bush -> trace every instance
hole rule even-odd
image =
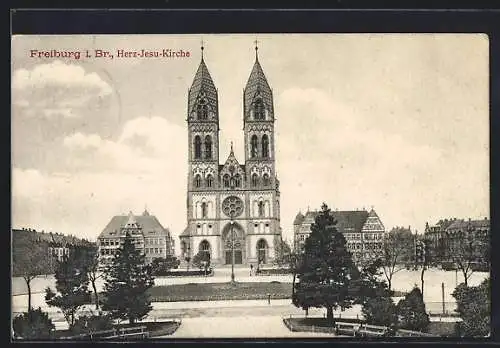
[[[291,269],[287,268],[272,268],[268,269],[257,269],[256,272],[257,275],[287,275],[292,273]]]
[[[113,329],[113,321],[109,316],[105,315],[90,315],[88,316],[80,316],[75,322],[71,329],[71,331],[74,335],[87,334],[95,332],[108,330]]]
[[[40,307],[36,310],[32,310],[14,318],[13,323],[13,327],[15,338],[28,339],[51,339],[55,327],[47,313],[43,312]]]
[[[426,312],[425,305],[422,298],[422,294],[419,288],[416,287],[406,295],[405,298],[400,300],[397,306],[397,311],[401,326],[404,329],[418,331],[425,331],[427,328],[430,322],[428,314]]]
[[[186,276],[203,276],[207,275],[208,276],[212,276],[213,274],[213,269],[211,268],[206,271],[204,270],[200,270],[180,271],[169,271],[158,273],[155,275],[160,276],[174,277],[179,276],[183,277]]]
[[[476,287],[466,287],[463,283],[457,286],[452,295],[456,298],[457,304],[457,311],[462,319],[463,321],[457,327],[457,329],[462,336],[485,336],[489,335],[491,329],[490,316],[491,311],[490,296],[490,283],[489,278]]]
[[[398,320],[396,306],[390,297],[375,297],[369,299],[364,302],[362,309],[362,313],[368,324],[384,326],[391,327],[397,324]]]

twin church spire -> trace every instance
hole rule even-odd
[[[218,97],[217,90],[204,60],[204,45],[202,41],[201,48],[201,60],[189,91],[188,104],[188,114],[196,112],[195,108],[200,100],[212,107],[215,118],[218,116]],[[250,108],[255,99],[261,97],[271,116],[273,113],[273,100],[272,91],[258,59],[258,42],[256,39],[255,44],[255,61],[244,90],[244,118],[247,119]],[[202,111],[202,116],[206,115]]]
[[[188,94],[188,113],[190,180],[189,186],[195,190],[212,190],[219,186],[225,189],[232,176],[236,176],[233,182],[240,183],[234,187],[255,189],[259,188],[269,190],[273,188],[275,174],[274,151],[274,120],[273,97],[272,92],[259,60],[258,45],[255,41],[255,61],[243,91],[243,115],[245,164],[239,164],[234,155],[232,142],[229,159],[219,166],[219,121],[218,92],[205,62],[203,42],[201,48],[201,59]]]

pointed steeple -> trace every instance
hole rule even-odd
[[[255,42],[255,61],[251,72],[245,87],[244,92],[244,112],[246,116],[248,112],[252,103],[257,96],[261,96],[264,102],[267,109],[273,114],[273,100],[272,91],[258,59],[258,52],[257,39]]]
[[[210,74],[204,60],[204,54],[203,56],[204,47],[202,42],[201,51],[201,60],[191,86],[189,90],[188,103],[188,112],[191,113],[196,102],[199,97],[204,97],[208,99],[209,104],[215,105],[217,108],[217,90]]]

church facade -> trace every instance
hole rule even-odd
[[[279,183],[275,167],[275,143],[273,94],[259,61],[256,47],[255,61],[243,93],[244,161],[238,161],[233,152],[233,143],[228,158],[220,165],[219,120],[218,92],[203,57],[202,46],[202,58],[188,93],[187,125],[188,129],[188,151],[187,226],[180,236],[180,242],[182,258],[191,257],[200,252],[208,254],[213,265],[230,265],[234,256],[235,265],[262,264],[270,264],[274,258],[275,245],[281,240]]]

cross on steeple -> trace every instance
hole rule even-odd
[[[254,42],[255,45],[256,59],[258,59],[258,42],[260,42],[256,39]]]
[[[201,57],[203,61],[204,44],[204,42],[202,38],[201,43]]]

